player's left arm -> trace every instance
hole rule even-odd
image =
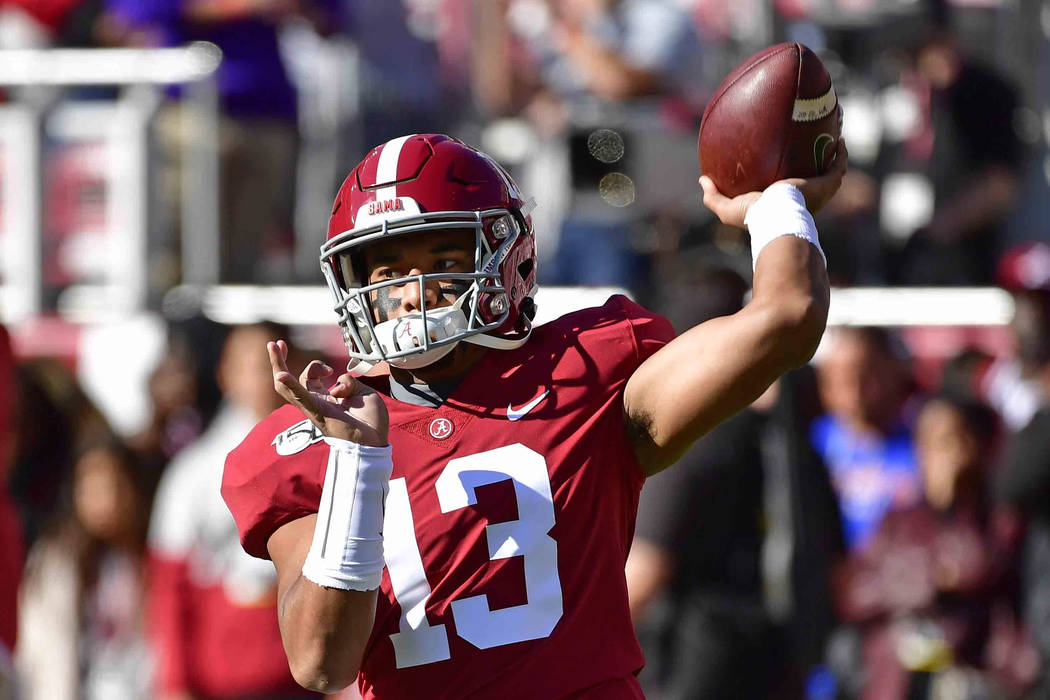
[[[624,416],[638,461],[648,476],[660,471],[676,461],[689,446],[716,425],[756,400],[778,376],[807,362],[813,355],[825,328],[829,304],[829,284],[823,254],[815,244],[798,235],[800,226],[812,229],[812,218],[804,209],[815,212],[827,202],[839,187],[847,165],[845,146],[841,142],[835,164],[827,174],[806,180],[788,180],[805,197],[805,208],[788,200],[799,193],[779,184],[761,193],[749,193],[730,199],[720,194],[708,177],[701,178],[705,203],[723,223],[743,227],[751,206],[763,199],[748,221],[756,257],[752,299],[739,313],[713,319],[683,333],[641,364],[627,382],[624,397]]]

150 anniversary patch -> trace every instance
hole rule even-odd
[[[298,453],[315,443],[322,441],[324,436],[318,428],[309,420],[304,420],[291,426],[277,435],[271,443],[279,455],[286,456]]]

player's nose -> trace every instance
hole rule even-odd
[[[435,279],[422,284],[423,289],[422,294],[420,278],[423,273],[418,269],[412,269],[408,276],[416,279],[406,283],[401,299],[403,313],[412,313],[421,311],[424,299],[428,309],[434,308],[438,304],[441,297],[439,284]]]

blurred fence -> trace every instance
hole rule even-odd
[[[218,106],[214,77],[222,56],[214,45],[200,43],[173,49],[65,49],[0,51],[0,84],[13,98],[0,107],[0,317],[9,323],[68,306],[71,299],[90,298],[113,314],[144,309],[150,284],[150,231],[159,193],[153,179],[150,129],[167,87],[183,86],[183,127],[195,137],[185,140],[181,158],[181,255],[184,282],[207,283],[218,280]]]

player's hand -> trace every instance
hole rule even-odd
[[[810,212],[815,214],[828,202],[839,188],[848,166],[848,154],[844,141],[839,138],[835,159],[830,169],[824,174],[810,178],[790,178],[782,181],[797,186],[805,198],[806,205]],[[700,184],[703,190],[703,202],[719,219],[723,224],[745,228],[744,221],[749,207],[761,196],[761,192],[750,192],[731,198],[722,194],[711,179],[707,175],[700,177]]]
[[[831,166],[826,173],[812,178],[790,178],[783,181],[799,187],[805,198],[807,208],[813,215],[821,210],[832,198],[839,189],[848,168],[848,152],[844,140],[840,138],[837,143],[836,154]]]
[[[385,404],[377,392],[348,373],[339,376],[330,390],[325,392],[320,379],[332,374],[334,370],[316,359],[309,363],[298,379],[288,371],[286,364],[288,349],[283,339],[266,344],[273,373],[274,388],[285,401],[297,407],[326,436],[348,440],[363,445],[380,447],[388,445],[389,418]]]

